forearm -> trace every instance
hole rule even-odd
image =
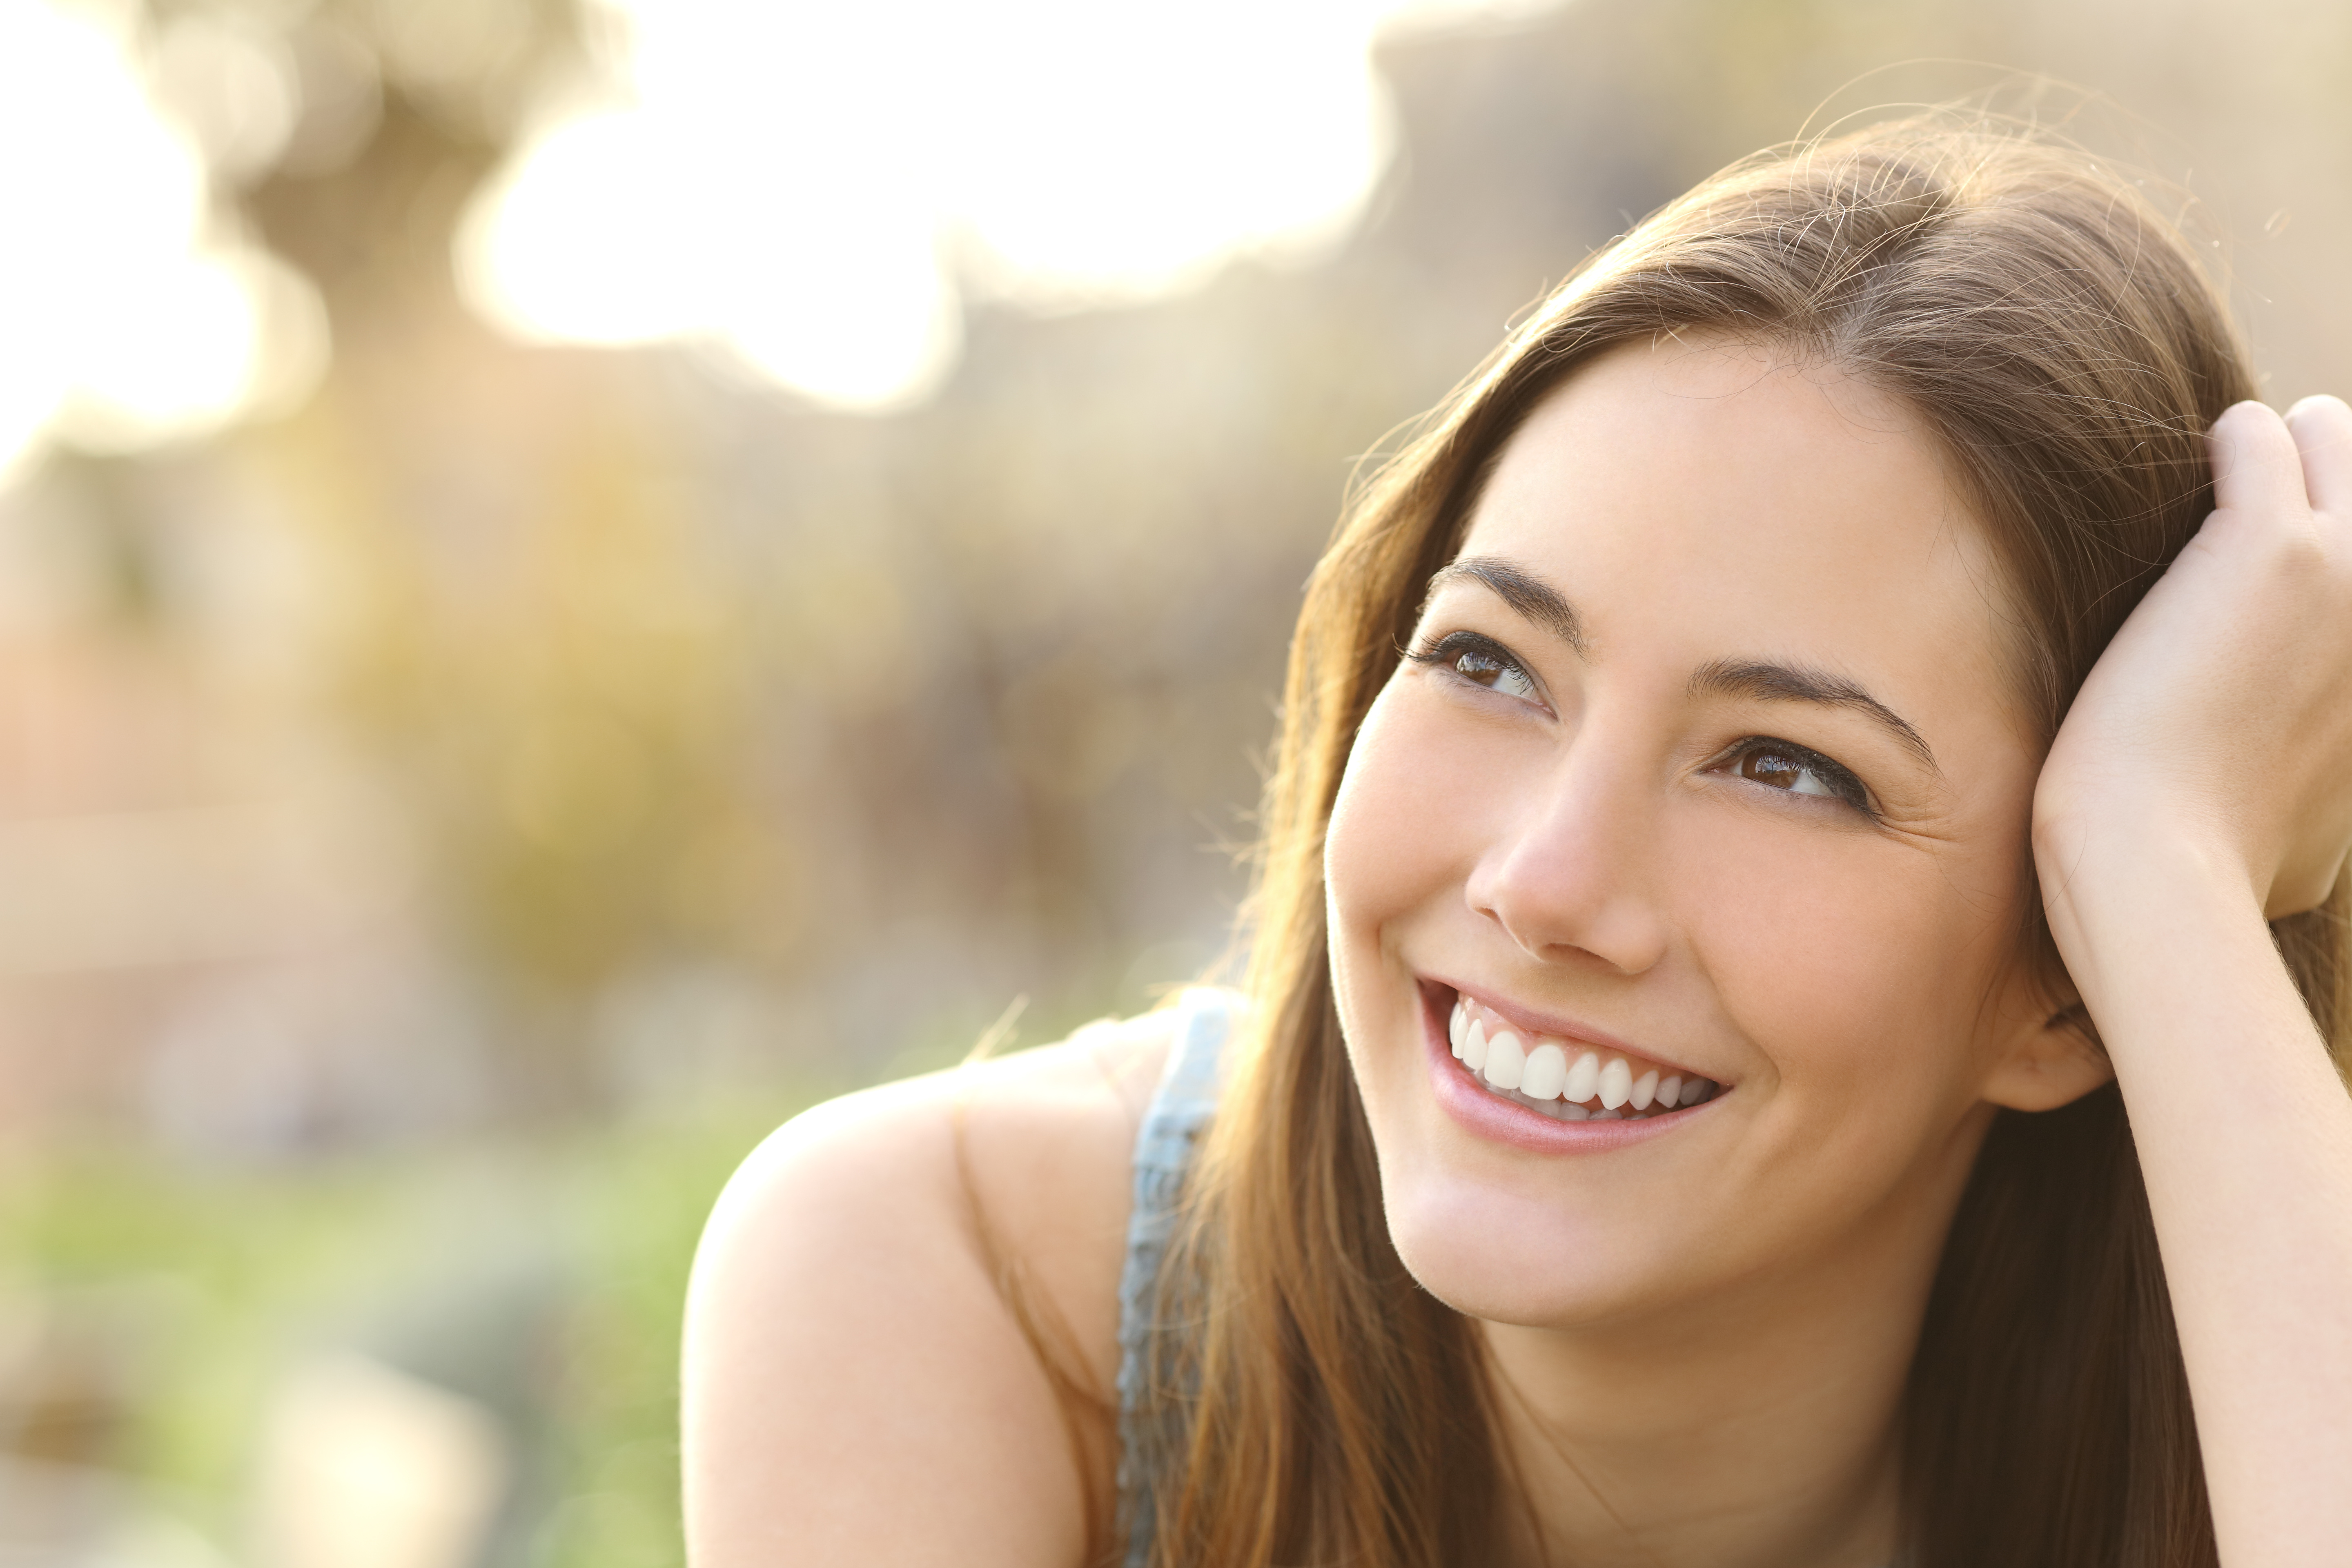
[[[2221,858],[2201,858],[2158,835],[2113,836],[2104,843],[2076,839],[2066,876],[2044,875],[2053,935],[2113,1059],[2133,1126],[2183,1346],[2223,1563],[2241,1568],[2338,1561],[2352,1531],[2352,1103],[2272,942],[2255,892]]]

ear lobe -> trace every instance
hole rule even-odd
[[[1982,1098],[1997,1106],[2029,1111],[2055,1110],[2111,1081],[2114,1070],[2086,1010],[2079,1001],[2071,1001],[2036,1024],[2026,1024],[2015,1032],[1985,1082]]]

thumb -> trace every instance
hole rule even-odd
[[[2280,415],[2258,401],[2246,401],[2230,406],[2216,421],[2208,436],[2209,450],[2213,468],[2217,509],[2252,515],[2276,515],[2287,509],[2308,510],[2300,454],[2294,436]]]
[[[2336,519],[2352,519],[2352,407],[2337,397],[2323,395],[2305,398],[2289,410],[2285,422],[2301,452],[2303,476],[2312,508]]]

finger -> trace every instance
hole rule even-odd
[[[2331,395],[2303,398],[2285,415],[2285,422],[2299,449],[2305,489],[2313,509],[2339,520],[2352,518],[2352,405]]]
[[[2295,515],[2307,511],[2310,504],[2304,484],[2300,456],[2294,437],[2279,415],[2260,402],[2246,401],[2231,405],[2216,421],[2208,438],[2214,470],[2216,508],[2253,515]]]

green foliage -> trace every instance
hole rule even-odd
[[[566,1132],[532,1143],[421,1149],[296,1167],[192,1168],[131,1145],[89,1146],[26,1164],[0,1184],[0,1271],[11,1306],[56,1320],[104,1321],[121,1365],[121,1426],[109,1459],[134,1477],[155,1502],[232,1552],[242,1542],[257,1447],[275,1384],[307,1350],[383,1347],[400,1298],[425,1295],[485,1237],[551,1238],[562,1264],[537,1411],[521,1435],[541,1452],[521,1519],[489,1561],[541,1568],[659,1568],[682,1562],[677,1503],[677,1358],[686,1281],[699,1227],[727,1175],[759,1140],[809,1097],[773,1089],[730,1097],[636,1121]]]

